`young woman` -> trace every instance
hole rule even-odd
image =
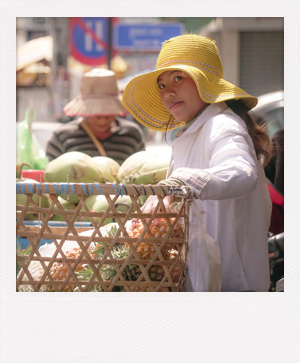
[[[167,179],[160,183],[166,185],[187,185],[193,192],[194,197],[190,209],[188,267],[186,291],[269,291],[269,276],[267,235],[270,222],[271,203],[263,167],[269,161],[271,144],[263,126],[259,126],[250,110],[257,104],[257,99],[224,79],[222,65],[217,47],[212,39],[192,34],[172,38],[164,43],[158,58],[156,70],[135,78],[128,84],[123,95],[123,104],[136,120],[151,129],[163,131],[178,128],[179,130],[172,144],[172,158]],[[156,197],[150,196],[144,206],[144,212],[151,212],[157,203]],[[168,207],[172,201],[172,196],[165,198],[164,203]],[[218,284],[218,262],[221,266],[220,284]]]

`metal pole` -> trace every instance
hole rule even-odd
[[[111,65],[112,51],[112,19],[110,16],[108,19],[108,35],[107,52],[107,59],[108,69],[111,69]]]

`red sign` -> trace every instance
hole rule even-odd
[[[70,53],[75,59],[84,64],[92,66],[97,66],[109,63],[108,62],[108,47],[110,47],[109,40],[109,25],[115,23],[117,19],[112,18],[112,22],[109,22],[109,18],[101,18],[87,17],[85,18],[70,18]]]

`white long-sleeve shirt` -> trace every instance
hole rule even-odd
[[[223,102],[216,104],[212,104],[207,108],[200,115],[186,131],[172,143],[172,163],[169,177],[179,179],[192,188],[195,196],[190,209],[190,219],[187,291],[206,291],[211,289],[208,276],[213,275],[212,266],[202,261],[210,257],[207,249],[212,248],[212,255],[217,256],[217,246],[219,246],[221,265],[221,291],[268,291],[269,287],[268,245],[267,236],[272,208],[263,166],[257,159],[252,141],[249,135],[245,123]],[[212,247],[206,246],[203,250],[203,235],[206,231]]]

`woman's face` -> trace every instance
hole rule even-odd
[[[200,97],[196,86],[192,78],[187,74],[181,71],[173,70],[175,71],[167,71],[161,74],[158,78],[157,83],[160,91],[160,95],[163,106],[167,109],[168,112],[172,114],[176,121],[186,122],[194,118],[206,104]]]

